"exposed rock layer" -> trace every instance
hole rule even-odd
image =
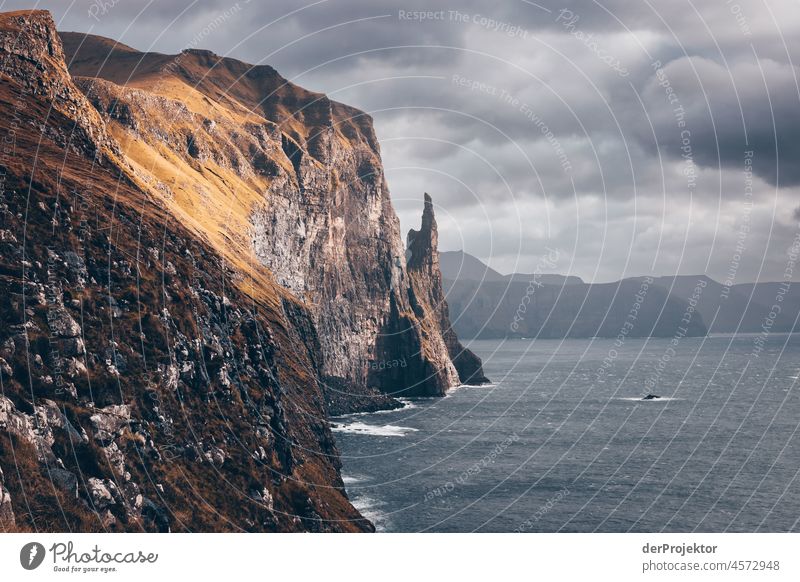
[[[47,12],[30,11],[0,15],[0,62],[6,63],[0,89],[0,134],[15,133],[17,155],[0,157],[4,179],[0,204],[0,348],[0,525],[4,530],[363,531],[373,529],[348,502],[339,473],[338,455],[327,419],[329,413],[394,406],[390,395],[440,395],[481,363],[464,352],[450,330],[436,273],[406,268],[398,221],[390,203],[371,120],[365,114],[290,84],[268,66],[254,67],[200,50],[174,56],[144,54],[102,38],[65,34],[62,43]],[[435,264],[435,239],[427,248]]]
[[[461,381],[453,363],[458,362],[462,379],[483,380],[479,360],[461,346],[450,328],[438,275],[409,280],[397,216],[392,207],[371,119],[367,114],[291,84],[269,66],[252,66],[205,51],[189,51],[173,56],[143,54],[96,37],[63,34],[71,70],[94,105],[104,114],[128,159],[134,161],[136,174],[193,223],[199,231],[235,261],[245,256],[268,267],[278,282],[307,303],[317,328],[322,356],[320,364],[327,400],[332,413],[383,408],[393,404],[386,396],[440,395]],[[440,298],[423,306],[414,304],[414,295],[427,285],[436,286],[423,294]],[[250,240],[240,240],[244,231],[250,232]],[[435,244],[426,251],[436,254]]]
[[[463,384],[480,384],[488,382],[482,371],[482,362],[477,356],[463,346],[451,326],[448,306],[443,289],[438,250],[438,229],[434,214],[432,198],[426,193],[424,197],[424,206],[420,231],[410,230],[407,237],[408,259],[407,264],[410,281],[410,294],[423,315],[431,318],[435,328],[441,331],[448,354],[456,369],[459,382]]]
[[[53,87],[43,94],[18,76],[24,69],[6,69],[0,88],[0,135],[15,134],[16,155],[0,155],[3,178],[0,212],[0,376],[3,388],[0,403],[0,521],[3,529],[47,531],[369,531],[373,527],[349,504],[340,478],[338,456],[326,416],[318,366],[321,358],[316,329],[306,306],[274,282],[265,267],[241,268],[174,214],[132,171],[133,163],[120,157],[120,149],[99,131],[105,123],[88,104],[75,99],[75,110],[52,106],[52,95],[82,95],[64,69],[48,60],[59,52],[53,24],[48,12],[28,12],[0,16],[0,62],[14,62],[18,45]],[[90,119],[98,131],[75,131],[80,119]]]

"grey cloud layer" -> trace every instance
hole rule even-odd
[[[202,39],[203,47],[253,63],[268,62],[292,80],[369,111],[375,117],[394,197],[405,227],[415,226],[421,189],[431,191],[451,225],[469,225],[468,232],[443,231],[443,245],[492,257],[498,267],[529,270],[544,245],[560,245],[580,276],[605,280],[630,274],[706,271],[713,276],[725,272],[743,220],[756,215],[739,279],[776,278],[783,272],[783,254],[797,229],[797,194],[800,183],[800,93],[795,64],[800,57],[800,17],[790,1],[712,2],[547,1],[457,2],[334,0],[318,2],[239,2],[232,15]],[[141,49],[176,52],[196,41],[198,31],[237,3],[223,0],[171,1],[77,0],[66,8],[62,2],[39,2],[59,19],[61,28],[101,33]],[[746,189],[745,158],[752,153],[752,197]],[[707,255],[685,254],[686,244],[707,246]],[[419,20],[414,11],[439,11],[441,18]],[[30,3],[4,2],[3,9],[30,7]]]

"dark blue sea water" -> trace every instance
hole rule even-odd
[[[338,418],[336,435],[343,458],[345,481],[351,500],[383,531],[568,531],[642,532],[800,531],[800,335],[771,334],[760,351],[753,335],[684,338],[674,347],[669,339],[628,340],[618,349],[612,339],[475,341],[469,346],[484,359],[486,373],[495,383],[488,387],[461,387],[442,399],[415,399],[403,410]],[[659,400],[638,401],[648,391],[665,397]]]

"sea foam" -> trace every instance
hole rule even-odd
[[[361,422],[355,422],[347,424],[337,423],[332,424],[332,431],[337,432],[355,434],[360,434],[373,436],[400,437],[404,436],[410,432],[417,432],[415,428],[392,425],[371,425]]]

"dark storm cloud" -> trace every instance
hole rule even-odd
[[[769,236],[754,232],[749,237],[739,277],[756,277],[765,254],[785,247],[796,227],[800,163],[800,94],[795,63],[800,62],[800,21],[793,0],[636,2],[625,0],[508,0],[498,3],[470,0],[456,2],[339,0],[292,2],[209,0],[76,0],[70,3],[52,0],[38,6],[52,10],[61,28],[102,34],[138,48],[174,53],[193,45],[253,63],[269,63],[289,79],[370,112],[375,119],[393,195],[405,227],[417,225],[421,190],[431,191],[443,214],[442,245],[494,256],[505,268],[529,261],[544,244],[558,244],[581,276],[605,279],[648,272],[702,272],[707,256],[682,252],[686,246],[712,245],[710,274],[726,271],[748,203]],[[761,277],[779,275],[781,257],[772,255],[762,263],[775,270]],[[15,0],[2,3],[3,10],[32,6]],[[417,11],[434,11],[435,18],[418,19]]]
[[[727,68],[709,59],[693,58],[673,61],[663,69],[663,80],[651,79],[644,92],[651,118],[655,121],[659,143],[674,152],[680,150],[683,138],[676,128],[676,107],[683,107],[690,143],[697,162],[714,167],[720,159],[723,165],[743,166],[744,151],[753,151],[753,170],[772,184],[791,185],[800,183],[800,166],[794,162],[800,157],[800,105],[795,68],[768,60],[737,64]],[[664,87],[667,82],[674,88],[676,100],[672,106],[666,105]]]

